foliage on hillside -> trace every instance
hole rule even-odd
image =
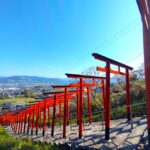
[[[133,117],[136,116],[146,114],[146,109],[145,98],[146,100],[145,93],[145,89],[144,72],[141,68],[138,70],[136,70],[132,72],[132,76],[130,79],[130,91],[131,105],[133,105],[131,110],[132,110]],[[114,119],[125,117],[126,117],[126,88],[125,77],[121,76],[114,76],[117,78],[116,82],[111,85],[111,92],[110,99],[111,105],[110,103],[111,111],[111,118]],[[92,112],[94,112],[101,111],[103,107],[103,100],[102,96],[101,91],[99,91],[93,96],[92,94],[91,98]],[[84,103],[84,112],[88,113],[87,112],[87,101],[85,98]],[[89,72],[88,73],[89,75]]]

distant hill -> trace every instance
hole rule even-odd
[[[45,77],[31,76],[12,76],[8,77],[0,77],[0,84],[67,84],[69,83],[69,79],[65,78],[49,78]],[[115,83],[117,80],[115,78],[111,78],[111,84]]]
[[[66,78],[48,78],[44,77],[32,76],[11,76],[9,77],[0,77],[0,84],[47,84],[45,83],[52,84],[66,84],[68,83],[68,79]]]

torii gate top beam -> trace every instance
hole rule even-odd
[[[92,79],[105,79],[105,77],[92,76],[84,75],[76,74],[72,74],[66,73],[66,76],[69,78],[79,78]]]
[[[92,56],[96,59],[106,62],[110,62],[109,63],[123,68],[127,68],[131,70],[134,68],[131,67],[126,65],[115,60],[109,58],[96,53],[93,53]]]

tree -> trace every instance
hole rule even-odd
[[[133,75],[131,78],[132,81],[139,80],[144,80],[145,78],[144,66],[143,62],[140,67],[137,69],[132,71]]]
[[[31,90],[27,89],[25,89],[23,93],[26,98],[32,98],[30,97],[34,98],[35,97],[35,93]]]
[[[82,72],[80,73],[84,75],[95,76],[99,76],[100,78],[101,75],[99,71],[97,71],[97,68],[93,66],[92,66],[88,68]],[[92,99],[95,100],[96,100],[97,87],[93,87],[94,91],[95,92],[91,92]],[[87,79],[86,81],[85,79],[85,82],[90,83],[93,81],[91,79]],[[101,82],[98,80],[96,80],[97,85],[99,83]]]

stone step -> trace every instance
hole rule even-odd
[[[47,128],[44,137],[42,135],[42,129],[38,131],[38,136],[35,135],[31,136],[31,129],[28,136],[26,134],[22,134],[16,135],[14,134],[10,127],[6,127],[6,128],[11,134],[16,136],[19,138],[27,138],[32,140],[35,142],[43,142],[48,143],[52,145],[55,145],[61,148],[68,149],[72,148],[73,149],[79,149],[77,148],[84,149],[142,149],[147,142],[147,137],[146,126],[147,128],[146,121],[147,123],[146,117],[135,117],[133,120],[133,129],[131,132],[131,126],[130,122],[127,122],[126,119],[112,120],[111,122],[110,135],[110,139],[112,140],[106,141],[105,140],[105,132],[106,131],[102,130],[102,126],[101,122],[95,122],[91,124],[84,123],[83,138],[81,139],[78,138],[78,126],[73,126],[75,127],[70,128],[70,126],[67,127],[66,137],[68,137],[66,139],[62,138],[62,136],[63,132],[61,128],[61,131],[59,125],[54,128],[55,132],[54,133],[54,137],[51,137],[51,128]],[[34,132],[35,134],[35,130],[34,128]]]

